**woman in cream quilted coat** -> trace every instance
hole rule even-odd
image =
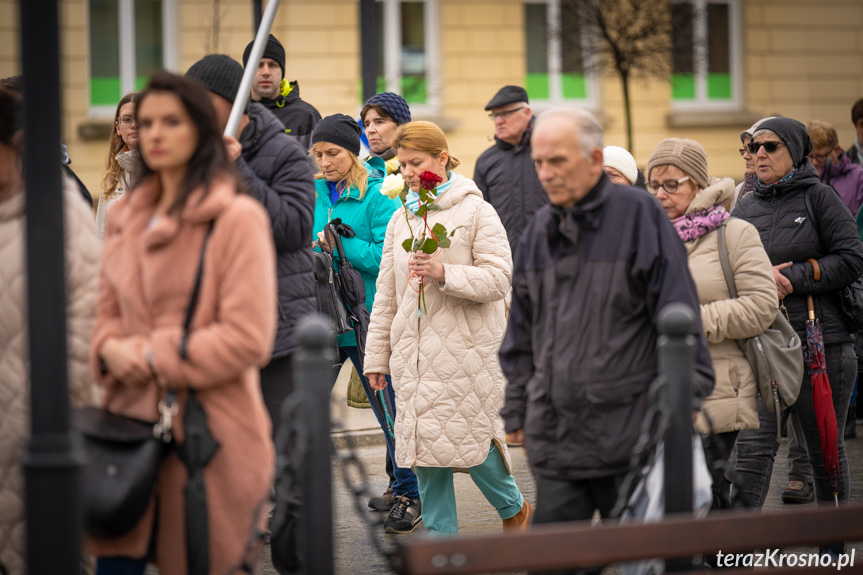
[[[26,574],[24,478],[20,463],[30,431],[30,388],[27,344],[28,338],[26,307],[25,199],[20,150],[23,132],[14,130],[15,100],[8,92],[0,90],[0,572],[10,575]],[[95,384],[89,374],[89,343],[97,301],[97,285],[100,245],[92,213],[82,201],[75,183],[64,177],[62,194],[65,210],[64,230],[65,237],[66,293],[69,392],[71,403],[77,406],[93,404],[97,401]]]
[[[512,260],[506,233],[495,210],[484,199],[473,181],[451,171],[460,162],[449,154],[444,133],[431,122],[414,122],[400,126],[393,139],[403,177],[410,188],[405,207],[396,211],[389,222],[366,349],[365,372],[375,390],[387,385],[383,374],[391,374],[396,397],[396,463],[403,467],[413,466],[419,483],[423,520],[429,534],[456,535],[458,531],[452,470],[466,470],[502,519],[504,528],[526,529],[532,510],[515,484],[499,411],[503,404],[505,380],[496,357],[505,328],[504,298],[511,284]],[[451,246],[432,255],[409,253],[401,245],[406,238],[421,236],[421,220],[415,216],[420,175],[428,170],[442,178],[434,202],[441,210],[429,212],[428,226],[440,223],[455,233]],[[417,289],[409,280],[411,274],[425,277],[425,309],[419,314]]]

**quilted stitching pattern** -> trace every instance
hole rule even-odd
[[[491,441],[496,441],[509,468],[510,464],[502,421],[498,413],[503,404],[505,382],[497,356],[505,325],[504,298],[510,287],[512,268],[510,248],[505,231],[495,210],[484,201],[474,183],[467,178],[456,176],[450,188],[437,201],[443,210],[430,213],[429,224],[441,223],[449,230],[464,226],[457,231],[450,248],[441,251],[437,257],[446,269],[446,284],[442,286],[434,281],[426,283],[425,294],[428,313],[418,317],[417,294],[408,282],[408,254],[399,245],[410,234],[403,209],[397,211],[389,222],[367,344],[366,373],[392,373],[396,395],[396,459],[399,465],[466,468],[478,465],[486,459]],[[409,213],[417,234],[419,220]]]
[[[24,484],[20,460],[29,432],[29,390],[28,379],[25,257],[24,196],[19,194],[0,204],[0,510],[0,561],[12,575],[25,574],[25,533]],[[67,187],[64,182],[64,195],[66,210],[67,336],[69,384],[73,403],[78,405],[95,403],[95,389],[89,376],[88,363],[89,339],[96,306],[99,251],[100,247],[92,215],[81,200],[78,191]]]

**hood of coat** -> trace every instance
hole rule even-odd
[[[180,215],[171,215],[159,218],[152,223],[147,231],[145,241],[148,248],[165,244],[175,237],[179,231],[182,222],[200,224],[212,221],[231,204],[236,197],[236,187],[232,180],[226,177],[218,177],[209,185],[209,192],[205,195],[203,186],[198,188],[191,193]],[[125,194],[112,208],[112,217],[107,221],[106,238],[114,232],[118,231],[133,221],[144,218],[148,220],[152,219],[155,206],[161,191],[159,177],[151,176],[140,183],[132,193]]]
[[[266,143],[277,135],[284,133],[284,127],[274,114],[258,102],[250,102],[248,109],[249,124],[243,129],[239,139],[242,146],[242,155],[247,161],[255,156]]]
[[[765,185],[757,180],[754,192],[755,196],[761,198],[768,198],[810,188],[814,185],[821,183],[818,175],[810,159],[806,158],[797,169],[775,184]]]
[[[4,201],[0,202],[0,223],[6,222],[20,218],[23,214],[25,209],[25,196],[22,189],[15,193]]]
[[[836,163],[830,163],[830,175],[831,179],[843,176],[844,174],[852,169],[853,164],[844,151],[841,151],[839,157],[839,161]],[[826,178],[826,164],[824,170],[823,168],[820,175],[823,182]]]
[[[711,178],[707,187],[700,190],[690,204],[685,213],[688,214],[707,209],[717,204],[724,204],[731,201],[735,190],[735,184],[733,178]]]

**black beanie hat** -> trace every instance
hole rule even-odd
[[[379,108],[391,118],[399,125],[411,122],[411,115],[409,107],[404,98],[398,94],[391,92],[384,92],[372,96],[364,105],[360,116],[363,121],[366,113],[369,108],[373,106]]]
[[[780,117],[764,120],[758,127],[753,136],[764,130],[769,130],[776,134],[788,148],[795,167],[799,167],[813,149],[813,144],[804,124],[792,118]]]
[[[269,58],[277,62],[281,68],[282,72],[282,80],[285,76],[285,50],[281,43],[270,33],[261,58]],[[246,46],[243,55],[243,67],[245,68],[248,62],[250,54],[254,44],[254,40]]]
[[[243,69],[241,65],[227,55],[213,54],[206,56],[191,66],[184,76],[195,79],[202,83],[206,89],[233,103],[237,96],[243,77]]]
[[[311,140],[312,144],[323,142],[331,143],[345,148],[356,156],[358,156],[360,151],[360,140],[361,128],[355,119],[343,114],[335,114],[322,118],[316,125],[313,131]]]

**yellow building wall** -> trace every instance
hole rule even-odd
[[[854,141],[849,109],[857,98],[863,97],[863,1],[849,0],[743,0],[743,35],[744,103],[741,111],[676,128],[668,83],[663,80],[634,78],[631,84],[635,159],[643,167],[656,144],[665,137],[690,137],[705,145],[712,175],[742,178],[743,163],[737,152],[739,132],[760,116],[782,114],[800,119],[819,118],[835,124],[843,147]],[[414,115],[418,118],[437,120],[447,128],[451,151],[462,160],[461,173],[470,176],[479,154],[492,144],[493,125],[482,108],[504,84],[523,84],[525,72],[524,4],[522,0],[439,0],[441,110],[432,116]],[[359,4],[357,0],[283,0],[272,29],[286,47],[286,77],[300,82],[302,97],[324,114],[360,112]],[[107,151],[107,140],[85,141],[78,134],[79,126],[88,121],[88,38],[87,0],[61,0],[63,92],[63,135],[75,169],[94,194],[98,192],[98,182]],[[250,0],[221,0],[216,14],[212,0],[178,0],[179,54],[177,71],[182,72],[208,52],[221,52],[241,60],[243,48],[253,39]],[[605,124],[607,144],[626,145],[621,85],[617,77],[610,72],[599,77],[597,114]],[[0,0],[0,75],[5,76],[20,72],[17,0]]]

